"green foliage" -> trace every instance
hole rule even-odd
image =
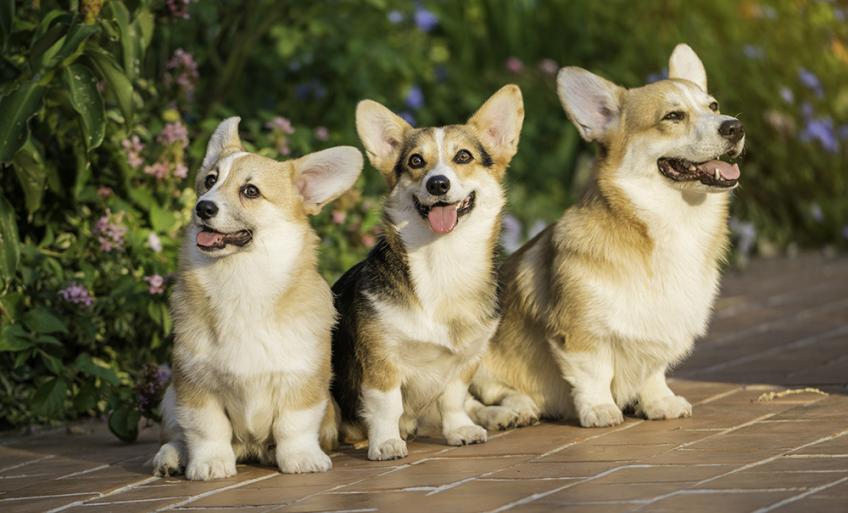
[[[559,66],[580,65],[631,88],[661,75],[674,44],[686,40],[704,60],[712,89],[726,113],[738,114],[746,124],[749,148],[742,164],[743,184],[734,201],[734,215],[749,246],[753,228],[771,244],[842,244],[848,221],[848,187],[844,165],[848,143],[848,32],[845,9],[836,2],[797,1],[629,2],[490,0],[407,2],[338,0],[333,2],[207,1],[190,3],[186,18],[178,2],[127,0],[0,3],[0,250],[0,428],[110,413],[109,426],[122,441],[136,438],[140,417],[155,418],[167,371],[156,366],[168,360],[172,327],[166,299],[175,272],[181,234],[195,201],[192,174],[201,161],[209,134],[228,115],[242,116],[242,137],[248,149],[282,160],[338,144],[357,144],[353,115],[356,102],[367,97],[383,102],[421,126],[462,122],[493,92],[509,81],[521,85],[527,111],[519,151],[508,173],[510,224],[517,240],[559,216],[584,188],[593,151],[566,120],[556,96],[555,74]],[[331,282],[364,255],[378,231],[383,180],[369,167],[354,189],[313,219],[322,239],[321,270]]]

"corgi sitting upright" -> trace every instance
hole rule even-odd
[[[371,163],[386,178],[390,191],[384,207],[384,233],[366,259],[344,274],[333,287],[340,321],[333,334],[333,394],[340,408],[342,437],[346,442],[368,441],[368,458],[374,460],[389,460],[407,456],[406,437],[415,433],[421,419],[422,429],[435,427],[452,446],[486,442],[486,430],[472,422],[464,408],[470,379],[497,324],[496,257],[502,207],[505,202],[502,180],[508,164],[516,152],[524,114],[520,88],[510,84],[497,92],[463,125],[416,129],[379,103],[366,100],[357,105],[356,126]]]
[[[671,53],[669,79],[627,90],[583,69],[568,66],[558,74],[558,92],[565,111],[584,139],[601,145],[594,189],[549,227],[510,257],[503,267],[503,318],[471,387],[473,393],[485,403],[511,408],[515,425],[527,425],[540,417],[577,419],[582,426],[610,426],[623,422],[622,409],[631,405],[648,420],[691,416],[691,404],[667,387],[666,371],[690,353],[695,339],[705,334],[719,283],[719,268],[728,248],[727,224],[730,193],[740,180],[739,166],[720,159],[740,156],[745,142],[743,125],[738,119],[720,113],[718,103],[708,92],[704,65],[689,46],[681,44]]]
[[[173,380],[163,399],[163,442],[153,461],[155,474],[164,475],[182,472],[192,481],[224,478],[236,474],[236,461],[251,460],[277,465],[284,473],[319,472],[331,469],[331,461],[318,443],[329,449],[337,439],[336,422],[329,401],[331,331],[336,318],[330,288],[317,271],[317,237],[306,218],[351,187],[362,170],[362,154],[354,147],[334,147],[283,163],[243,150],[238,134],[239,118],[230,118],[221,123],[212,136],[195,185],[199,197],[181,254],[178,282],[170,302],[174,319]]]

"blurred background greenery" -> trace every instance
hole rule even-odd
[[[167,379],[171,324],[166,303],[175,268],[181,228],[188,221],[195,197],[190,185],[211,131],[226,116],[241,115],[243,139],[250,149],[280,159],[339,144],[357,144],[353,107],[362,98],[378,99],[418,126],[462,122],[503,83],[516,82],[524,92],[527,113],[519,150],[508,173],[509,204],[503,243],[510,250],[561,214],[585,186],[595,150],[581,142],[563,114],[555,93],[555,74],[562,65],[580,65],[628,87],[663,78],[673,45],[686,41],[699,53],[707,68],[712,92],[721,100],[723,110],[745,121],[749,148],[742,163],[743,185],[734,195],[732,225],[737,263],[756,253],[771,255],[790,247],[843,247],[848,239],[848,149],[848,7],[843,2],[798,0],[630,1],[483,0],[399,2],[384,0],[271,1],[183,0],[0,0],[0,163],[0,391],[0,427],[5,428],[108,414],[113,432],[124,440],[134,440],[140,417],[156,418],[156,404]],[[318,216],[313,224],[322,236],[321,269],[330,282],[364,255],[378,234],[379,200],[385,188],[377,172],[367,167],[357,187]]]

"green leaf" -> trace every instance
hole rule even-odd
[[[72,191],[72,195],[74,199],[79,199],[85,186],[92,174],[91,166],[91,162],[88,158],[87,153],[79,141],[72,145],[76,163],[76,174]]]
[[[96,386],[93,380],[89,380],[84,382],[75,396],[73,402],[74,409],[80,413],[92,410],[96,407],[99,394]]]
[[[133,24],[135,26],[136,34],[140,34],[141,38],[139,41],[141,54],[138,59],[140,59],[152,41],[154,29],[154,17],[150,10],[146,8],[139,8],[136,12]]]
[[[74,367],[81,372],[89,376],[99,378],[115,386],[119,385],[119,379],[114,370],[97,361],[92,359],[86,352],[79,355],[74,363]]]
[[[39,387],[36,392],[33,401],[33,410],[37,415],[49,418],[53,418],[58,416],[64,411],[64,403],[67,392],[67,384],[63,377],[57,376],[50,379]]]
[[[151,226],[155,232],[162,233],[169,233],[174,227],[176,223],[176,218],[173,212],[162,208],[155,203],[151,206],[150,213]]]
[[[110,414],[108,423],[110,431],[121,440],[128,443],[133,442],[138,438],[138,425],[141,415],[137,408],[123,403]]]
[[[107,16],[111,16],[118,28],[119,36],[119,40],[121,44],[122,52],[123,69],[130,80],[134,79],[136,72],[135,56],[136,44],[136,38],[135,27],[130,24],[130,17],[129,12],[126,7],[122,2],[109,2],[106,7],[106,12]]]
[[[15,352],[27,350],[34,345],[32,340],[20,324],[7,325],[0,333],[0,352]]]
[[[68,333],[67,327],[64,321],[56,316],[44,307],[37,307],[23,314],[23,322],[27,328],[31,331],[42,334],[48,334],[60,332],[63,333]]]
[[[145,210],[151,209],[155,203],[155,199],[151,190],[147,188],[139,187],[134,187],[129,190],[129,198],[137,205]]]
[[[27,211],[31,214],[40,208],[44,194],[45,184],[49,167],[44,159],[41,144],[30,136],[15,156],[12,161],[18,180],[23,190]]]
[[[68,89],[71,104],[80,116],[82,123],[86,146],[89,151],[97,147],[102,143],[105,133],[105,117],[103,101],[100,93],[97,89],[97,79],[89,67],[78,63],[74,63],[63,69],[63,75],[64,81]]]
[[[49,371],[58,376],[62,376],[64,373],[64,367],[60,359],[44,351],[39,350],[42,361]]]
[[[42,101],[46,87],[33,79],[22,84],[12,92],[0,99],[0,162],[9,162],[25,142],[29,134],[28,121],[38,110],[42,106]]]
[[[15,213],[11,204],[0,193],[0,281],[5,282],[9,281],[14,277],[19,259],[20,255],[20,244]]]
[[[0,0],[0,48],[5,50],[12,32],[12,28],[15,12],[15,0]]]
[[[131,82],[125,73],[121,69],[112,55],[100,49],[91,49],[87,54],[101,78],[106,81],[109,89],[114,95],[121,111],[124,117],[125,124],[129,126],[132,122],[133,104],[133,87]]]

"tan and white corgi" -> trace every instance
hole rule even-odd
[[[277,465],[283,473],[320,472],[331,468],[331,461],[318,443],[329,449],[337,439],[336,422],[329,401],[331,331],[336,319],[330,288],[317,271],[317,237],[306,218],[351,187],[363,166],[362,154],[354,147],[334,147],[283,163],[243,150],[238,134],[239,118],[228,118],[213,133],[195,186],[199,197],[182,249],[178,282],[170,302],[174,319],[173,381],[163,400],[163,444],[154,460],[154,472],[160,476],[184,471],[189,480],[207,480],[235,475],[237,461],[252,460]]]
[[[691,405],[667,386],[666,371],[690,353],[695,339],[705,334],[719,283],[719,269],[728,247],[727,227],[730,192],[741,177],[738,166],[719,159],[739,156],[744,146],[743,124],[733,117],[721,114],[716,99],[708,93],[704,65],[689,46],[681,44],[671,53],[669,79],[627,90],[583,69],[568,66],[558,74],[558,92],[565,111],[584,139],[601,145],[595,188],[553,224],[510,257],[503,267],[503,317],[471,389],[485,404],[496,404],[512,410],[511,418],[481,414],[487,410],[475,408],[485,425],[528,424],[540,417],[577,418],[582,426],[609,426],[623,422],[622,409],[629,406],[650,420],[691,416]]]
[[[368,439],[368,457],[373,460],[388,460],[407,456],[406,436],[415,433],[421,419],[422,427],[437,428],[451,446],[486,442],[486,431],[472,422],[464,408],[469,382],[497,323],[496,258],[501,212],[505,202],[502,180],[508,164],[516,151],[524,114],[520,88],[510,84],[497,92],[463,125],[416,129],[380,104],[367,100],[359,103],[356,116],[357,129],[371,163],[386,178],[390,191],[384,207],[384,233],[367,258],[348,271],[333,287],[341,319],[333,335],[333,394],[341,410],[343,439],[349,443]]]

